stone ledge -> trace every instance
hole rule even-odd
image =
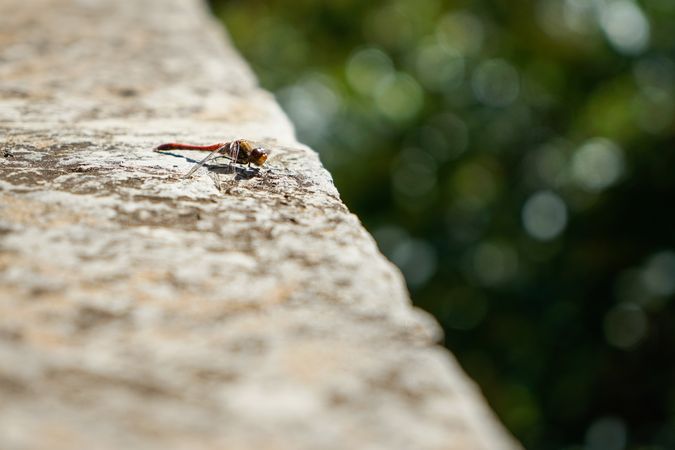
[[[436,322],[411,305],[400,274],[381,254],[356,217],[349,213],[315,153],[295,141],[293,129],[271,95],[259,89],[250,71],[197,0],[150,0],[127,2],[78,0],[5,0],[0,7],[0,449],[205,449],[209,448],[322,449],[519,449],[498,423],[475,388],[447,352],[434,344],[441,336]],[[155,153],[149,150],[163,141],[217,142],[242,137],[266,142],[273,152],[267,168],[252,176],[236,176],[213,164],[189,179],[181,177],[201,155],[196,152]]]

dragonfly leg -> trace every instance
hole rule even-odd
[[[220,146],[222,147],[217,148],[210,153],[203,159],[193,166],[190,171],[183,176],[183,178],[188,178],[197,170],[202,166],[208,161],[211,159],[215,158],[218,154],[224,147],[225,146]]]

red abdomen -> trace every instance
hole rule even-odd
[[[223,143],[218,143],[210,145],[196,145],[177,143],[166,143],[158,146],[155,150],[190,150],[209,151],[213,151],[223,146]]]

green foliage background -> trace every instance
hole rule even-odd
[[[434,314],[446,330],[446,343],[481,388],[504,423],[530,449],[675,449],[675,57],[675,2],[668,0],[557,0],[527,1],[357,0],[297,1],[214,0],[210,2],[266,88],[274,92],[296,125],[300,139],[319,151],[346,202],[374,234],[383,252],[403,270],[416,304]]]

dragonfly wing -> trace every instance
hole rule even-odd
[[[297,153],[301,152],[304,153],[310,150],[309,147],[303,146],[303,144],[299,144],[298,146],[288,145],[284,145],[279,143],[271,142],[261,142],[261,145],[270,152],[279,151],[290,153]]]
[[[239,141],[235,139],[230,145],[229,152],[229,156],[231,160],[231,163],[237,163],[238,158],[240,149]]]
[[[203,159],[193,166],[188,173],[185,174],[183,178],[187,178],[189,177],[207,162],[211,159],[213,159],[223,147],[220,147],[210,153]]]

